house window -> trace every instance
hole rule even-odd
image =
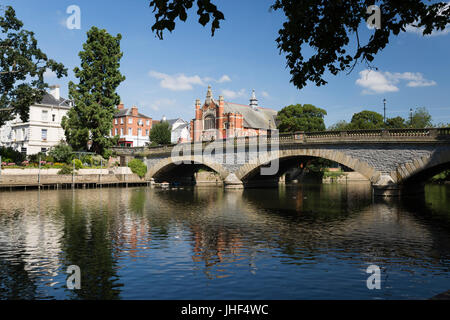
[[[117,136],[119,134],[119,130],[117,128],[115,130]]]
[[[124,129],[122,128],[120,129],[121,135],[122,137],[124,134]]]
[[[41,119],[43,121],[47,121],[48,117],[48,111],[46,110],[42,110]]]
[[[56,116],[55,114],[52,114],[52,121],[55,122]]]
[[[205,117],[204,122],[204,130],[215,129],[215,120],[214,116],[209,115]]]
[[[146,136],[150,135],[149,134],[149,130],[147,128],[146,130],[145,133],[146,131]]]
[[[24,154],[28,153],[27,152],[27,148],[26,147],[22,147],[21,149],[21,153]]]
[[[146,125],[149,126],[150,125],[150,121],[148,120],[146,120]]]
[[[129,124],[133,124],[133,118],[129,118],[128,121]]]
[[[123,124],[124,123],[123,118],[120,118],[120,123]]]
[[[47,140],[47,129],[41,129],[41,136],[42,140]]]
[[[44,153],[48,152],[47,151],[47,148],[41,148],[41,152]]]
[[[140,127],[138,130],[138,136],[142,135],[142,130]]]
[[[132,128],[129,128],[128,131],[128,135],[131,136],[132,136]]]
[[[115,118],[115,124],[118,124],[118,120],[119,119]]]

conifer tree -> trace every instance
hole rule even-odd
[[[81,67],[74,68],[75,77],[79,79],[79,84],[69,82],[69,97],[74,100],[75,106],[69,110],[67,117],[63,118],[62,125],[65,131],[67,142],[76,150],[85,150],[89,141],[93,142],[90,150],[105,157],[109,156],[109,149],[114,143],[114,138],[110,137],[116,107],[120,102],[120,96],[116,93],[116,89],[125,78],[119,71],[120,61],[123,54],[120,49],[121,34],[114,37],[105,30],[92,27],[87,33],[87,40],[79,54],[81,61]]]

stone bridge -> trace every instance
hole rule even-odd
[[[205,167],[219,174],[226,188],[235,188],[252,185],[256,182],[274,183],[278,181],[278,177],[294,166],[298,166],[300,160],[315,158],[322,158],[336,162],[362,174],[371,182],[376,195],[397,195],[410,190],[412,186],[419,186],[430,177],[450,167],[450,128],[431,128],[423,129],[364,130],[346,131],[314,132],[310,133],[300,132],[269,136],[232,138],[210,142],[190,143],[151,148],[115,148],[116,153],[121,156],[122,164],[132,157],[142,158],[146,162],[148,169],[146,178],[162,181],[179,181],[184,176],[190,175],[201,167]]]

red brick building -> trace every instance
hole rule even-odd
[[[118,135],[120,137],[119,141],[119,145],[128,147],[145,146],[149,141],[150,131],[154,122],[152,118],[138,112],[138,108],[134,106],[129,109],[125,109],[123,102],[118,105],[117,113],[114,115],[113,124],[111,135],[114,136]]]
[[[219,101],[214,100],[212,94],[211,87],[208,87],[206,98],[203,106],[198,98],[195,105],[195,119],[191,120],[191,140],[194,141],[223,139],[233,137],[265,135],[270,131],[276,130],[276,121],[277,111],[272,109],[264,108],[258,106],[258,101],[253,90],[249,105],[243,105],[224,101],[223,97],[219,96]]]

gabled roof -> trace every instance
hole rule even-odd
[[[172,125],[174,124],[178,121],[180,120],[184,123],[182,124],[189,124],[186,121],[180,118],[175,118],[177,119],[169,119],[165,121],[168,122],[170,127],[174,126]],[[179,128],[181,126],[180,124]]]
[[[229,102],[224,102],[224,113],[239,113],[243,115],[244,127],[258,129],[272,129],[276,128],[276,121],[277,111],[272,109],[264,108],[260,107],[252,108],[251,106],[238,104]]]
[[[42,101],[38,103],[40,104],[47,105],[58,106],[71,107],[70,102],[70,100],[65,99],[61,97],[60,98],[59,100],[55,99],[54,96],[48,93],[44,94]]]
[[[127,108],[129,109],[122,109],[115,113],[114,118],[117,118],[125,116],[132,116],[132,113],[131,108]],[[139,114],[135,117],[146,118],[151,119],[151,117],[145,115],[140,113],[137,113]]]

